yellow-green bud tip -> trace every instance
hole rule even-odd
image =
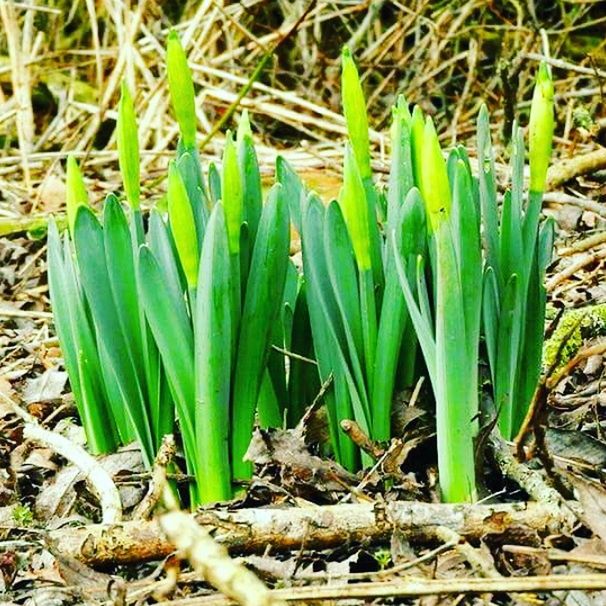
[[[348,48],[344,47],[342,51],[342,73],[341,80],[343,109],[349,137],[362,179],[368,179],[372,177],[370,155],[367,110],[363,92],[357,68]]]
[[[238,144],[240,144],[246,137],[250,137],[252,140],[252,133],[249,116],[248,110],[244,109],[241,116],[240,120],[238,124],[237,137]]]
[[[233,139],[232,132],[227,131],[223,159],[222,173],[221,194],[224,210],[228,236],[229,248],[231,254],[238,254],[240,250],[240,236],[243,219],[244,208],[243,207],[243,191],[242,180],[239,167],[236,148]]]
[[[348,230],[359,270],[363,271],[371,269],[371,250],[368,206],[363,183],[354,154],[350,146],[346,146],[344,161],[344,168],[343,185],[340,196],[339,201]]]
[[[425,122],[423,137],[423,155],[421,165],[421,191],[431,223],[432,229],[436,230],[442,221],[450,215],[451,196],[446,163],[443,157],[437,134],[432,120],[428,117]]]
[[[171,30],[167,39],[167,51],[166,55],[167,71],[170,95],[173,108],[179,125],[182,142],[185,147],[190,149],[195,146],[196,129],[195,96],[192,77],[186,56],[176,31]]]
[[[529,125],[529,151],[530,173],[530,190],[536,192],[543,192],[545,188],[547,172],[551,157],[554,126],[554,89],[550,71],[546,62],[542,62],[538,71],[531,106]]]
[[[117,140],[119,161],[126,197],[131,207],[136,210],[140,205],[140,165],[137,124],[133,100],[127,85],[123,80],[121,87],[121,97],[119,103],[117,129]]]
[[[175,161],[171,160],[169,165],[168,182],[168,206],[169,218],[178,254],[189,288],[193,288],[197,285],[199,256],[197,235],[194,216],[185,185]]]

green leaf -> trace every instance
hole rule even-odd
[[[289,242],[290,238],[288,206],[280,186],[276,185],[271,191],[262,213],[257,236],[253,250],[247,287],[242,312],[234,379],[232,426],[232,463],[235,478],[250,477],[251,465],[242,460],[251,438],[257,401],[269,350],[272,328],[280,309],[281,299],[274,294],[283,290],[289,258]]]
[[[231,368],[232,358],[230,274],[228,242],[222,204],[218,204],[213,209],[202,249],[195,321],[195,366],[196,386],[195,432],[198,445],[198,470],[199,474],[198,489],[202,503],[229,499],[231,495],[231,476],[229,456],[229,420]]]
[[[238,161],[239,165],[243,192],[243,210],[244,220],[248,225],[251,246],[254,242],[262,209],[262,186],[257,157],[254,146],[248,118],[248,112],[244,110],[238,129],[237,140]]]
[[[404,333],[410,321],[392,250],[387,256],[387,266],[385,274],[385,291],[379,321],[372,397],[373,415],[373,428],[372,437],[376,440],[388,440],[391,436],[390,428],[392,399]],[[416,258],[425,251],[425,219],[422,203],[417,190],[411,190],[405,201],[398,209],[398,216],[393,222],[398,255],[404,258],[406,266],[414,265]],[[414,360],[416,356],[416,336],[406,343],[405,355]],[[412,279],[414,284],[414,273]],[[407,360],[408,365],[412,364]]]
[[[80,207],[76,217],[74,233],[74,241],[83,288],[92,313],[97,333],[103,337],[102,346],[106,355],[102,354],[102,362],[110,365],[107,371],[114,375],[121,402],[112,402],[115,417],[117,407],[123,406],[140,442],[145,463],[151,467],[155,454],[148,413],[138,373],[121,325],[120,318],[112,293],[111,281],[106,263],[106,259],[103,230],[92,212],[87,207]]]
[[[391,130],[391,140],[392,148],[390,173],[387,193],[388,207],[387,214],[388,232],[396,228],[400,207],[402,206],[407,195],[414,185],[414,180],[411,147],[411,139],[410,124],[411,118],[405,99],[401,96],[392,111],[393,119]],[[386,246],[388,255],[392,247]]]
[[[491,267],[486,267],[484,272],[483,289],[483,297],[482,302],[484,334],[493,387],[496,383],[497,356],[498,338],[498,330],[500,318],[500,306],[498,286],[494,269]]]
[[[199,250],[201,248],[204,234],[209,213],[207,205],[207,195],[204,187],[204,183],[197,151],[192,152],[188,151],[179,154],[176,164],[180,175],[186,188],[188,197],[191,205],[194,218]]]
[[[302,228],[301,210],[306,194],[304,185],[299,177],[290,164],[282,157],[278,156],[276,162],[276,180],[281,184],[285,191],[285,197],[288,201],[291,219],[295,227],[300,235]]]
[[[497,348],[497,369],[495,374],[496,380],[494,385],[495,405],[499,414],[499,426],[504,439],[513,439],[514,425],[514,404],[513,400],[516,394],[515,380],[517,367],[520,362],[518,355],[520,343],[521,321],[521,315],[519,295],[519,277],[514,273],[508,281],[504,290],[499,321]]]
[[[102,377],[99,372],[100,364],[97,353],[93,329],[86,315],[84,302],[71,260],[71,248],[68,241],[62,247],[55,221],[50,220],[48,235],[48,280],[55,325],[71,387],[86,436],[89,448],[94,455],[114,451],[118,444],[118,436],[108,403]]]
[[[348,228],[358,267],[361,272],[372,268],[371,256],[370,221],[366,196],[360,173],[350,147],[346,146],[343,185],[339,201]]]
[[[364,358],[364,345],[363,322],[360,300],[360,288],[352,248],[344,220],[337,203],[333,202],[327,207],[324,224],[324,254],[332,291],[338,310],[338,322],[345,337],[339,346],[354,378],[357,390],[361,394],[360,398],[364,412],[364,423],[370,426],[370,414],[365,377],[362,362]],[[373,372],[367,368],[365,372]]]
[[[140,296],[150,328],[158,347],[166,372],[172,395],[175,403],[183,437],[188,470],[199,478],[197,471],[198,449],[195,431],[195,400],[194,347],[192,327],[187,312],[187,307],[183,297],[177,295],[169,285],[161,266],[148,246],[141,246],[137,268],[141,290]]]
[[[483,244],[488,265],[498,272],[495,275],[500,287],[505,286],[500,283],[501,277],[498,271],[499,253],[499,230],[498,215],[497,192],[494,159],[491,141],[488,111],[485,105],[482,105],[479,113],[477,129],[478,171],[480,201],[481,205],[482,233]]]
[[[72,235],[74,230],[75,217],[80,206],[88,206],[88,196],[81,172],[76,159],[70,154],[67,159],[66,182],[66,208],[67,212],[69,229]]]
[[[174,161],[169,164],[168,192],[169,219],[179,257],[189,288],[194,290],[197,284],[199,258],[198,239],[193,212],[185,186]]]
[[[474,198],[471,174],[465,162],[459,159],[455,164],[455,172],[453,194],[453,206],[452,217],[457,233],[455,246],[457,252],[461,282],[465,320],[466,338],[469,349],[468,355],[473,359],[477,358],[478,352],[481,317],[482,295],[482,255],[480,239],[480,223]]]
[[[104,207],[103,224],[103,233],[106,265],[114,303],[122,333],[139,380],[144,398],[146,394],[146,378],[144,370],[144,335],[145,327],[140,311],[133,255],[135,250],[133,244],[127,220],[119,201],[113,196],[108,196]]]
[[[122,82],[121,95],[118,108],[117,137],[119,164],[127,200],[130,206],[135,210],[140,207],[140,178],[138,132],[134,104],[126,83]]]
[[[210,162],[208,170],[209,191],[211,207],[222,199],[221,188],[221,176],[214,162]]]
[[[223,157],[221,189],[228,235],[230,254],[239,254],[240,250],[240,243],[241,227],[244,220],[243,195],[243,189],[240,171],[238,163],[237,152],[231,133],[227,133]]]
[[[340,429],[339,422],[344,419],[350,419],[355,417],[352,399],[352,389],[355,393],[355,383],[347,377],[349,372],[341,351],[341,344],[345,338],[326,263],[323,237],[326,212],[321,201],[314,195],[310,195],[302,207],[302,238],[304,273],[306,280],[309,312],[314,342],[314,346],[322,383],[332,376],[334,389],[325,395],[332,444],[337,460],[348,469],[355,470],[359,462],[359,456],[353,442]],[[364,422],[364,414],[359,419]]]
[[[421,347],[432,385],[434,385],[437,381],[436,342],[430,322],[430,318],[425,315],[415,299],[414,293],[409,281],[407,268],[403,260],[399,254],[395,252],[394,257],[400,283],[406,302],[408,312],[415,327],[418,340]],[[395,233],[391,235],[394,251],[398,251]],[[422,263],[418,262],[417,267],[418,272],[422,272]],[[419,261],[423,258],[419,257]]]
[[[313,364],[296,359],[290,359],[288,383],[288,400],[287,421],[289,427],[294,427],[302,417],[306,408],[313,400],[320,388],[317,366]],[[309,359],[314,359],[313,342],[307,298],[307,287],[304,280],[299,290],[294,309],[292,324],[292,332],[290,342],[290,350],[294,353]]]

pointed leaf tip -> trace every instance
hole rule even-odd
[[[66,176],[66,208],[70,233],[74,234],[74,228],[77,211],[80,206],[87,206],[89,202],[86,187],[84,183],[83,177],[78,164],[74,156],[70,154],[67,159]]]
[[[185,148],[195,148],[196,130],[195,95],[192,74],[188,64],[187,58],[176,31],[171,30],[167,39],[167,46],[166,59],[169,90],[172,104],[180,130],[181,138]]]
[[[123,80],[121,87],[121,95],[119,103],[117,127],[117,137],[119,164],[122,176],[126,197],[129,204],[136,211],[140,205],[140,164],[138,138],[138,131],[134,103],[127,85]]]

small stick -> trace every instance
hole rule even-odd
[[[276,345],[271,345],[271,349],[289,358],[317,366],[317,361],[312,359],[280,347]]]
[[[595,568],[606,569],[606,556],[598,554],[594,555],[588,554],[580,554],[570,553],[557,549],[549,549],[533,547],[522,545],[503,545],[502,550],[509,553],[529,555],[537,555],[547,557],[550,561],[583,564]]]
[[[34,418],[4,393],[0,392],[2,399],[11,406],[15,413],[24,420],[24,428],[23,433],[24,437],[44,443],[83,472],[86,480],[99,499],[102,515],[102,524],[116,524],[122,521],[122,507],[119,492],[111,477],[95,459],[81,447],[75,444],[62,435],[43,428]]]
[[[376,445],[363,431],[356,421],[348,419],[343,419],[340,424],[340,427],[353,442],[360,448],[369,454],[372,458],[376,460],[382,457],[385,452],[384,449]]]
[[[601,232],[601,231],[573,243],[570,247],[563,248],[558,251],[558,256],[561,257],[568,256],[585,251],[602,244],[606,244],[606,232]]]
[[[546,284],[546,288],[548,292],[552,291],[562,282],[572,276],[580,270],[595,262],[606,258],[606,249],[603,249],[594,253],[583,255],[581,258],[553,276]]]
[[[552,506],[564,525],[571,528],[576,524],[577,512],[573,504],[565,501],[559,492],[547,484],[541,473],[530,468],[517,460],[511,452],[509,445],[494,431],[490,436],[489,442],[493,456],[503,475],[514,481],[537,502]]]
[[[546,192],[543,198],[543,201],[548,204],[566,205],[575,206],[594,213],[601,217],[606,219],[606,210],[602,204],[588,198],[583,198],[560,192]]]
[[[565,160],[549,168],[547,179],[547,189],[553,190],[557,188],[575,177],[591,173],[606,167],[606,148],[600,148],[600,149]]]
[[[584,348],[579,351],[574,358],[569,361],[560,369],[547,379],[547,386],[549,390],[554,389],[561,380],[566,376],[577,366],[583,361],[589,357],[602,354],[606,351],[606,340],[605,340]]]
[[[176,451],[176,446],[174,436],[170,434],[164,436],[153,466],[148,491],[144,498],[137,507],[133,515],[133,519],[148,519],[153,511],[155,507],[162,498],[167,481],[166,469],[174,458]]]
[[[479,552],[454,530],[443,526],[436,527],[436,536],[447,544],[453,544],[455,549],[470,565],[479,575],[485,578],[502,578],[502,576],[497,570],[493,561],[483,557]]]

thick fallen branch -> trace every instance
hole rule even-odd
[[[342,545],[346,542],[365,543],[387,540],[396,527],[412,541],[434,540],[437,526],[449,528],[466,539],[476,539],[493,534],[501,535],[513,527],[522,526],[542,532],[557,532],[566,521],[560,508],[548,503],[524,503],[489,505],[456,505],[413,502],[393,502],[389,503],[351,504],[304,508],[292,508],[224,510],[209,510],[196,513],[195,520],[233,553],[261,553],[269,546],[276,552],[294,549],[324,549]],[[52,531],[50,535],[61,552],[78,559],[91,566],[122,564],[159,559],[171,554],[174,549],[164,536],[157,522],[137,520],[113,526],[93,525]]]

